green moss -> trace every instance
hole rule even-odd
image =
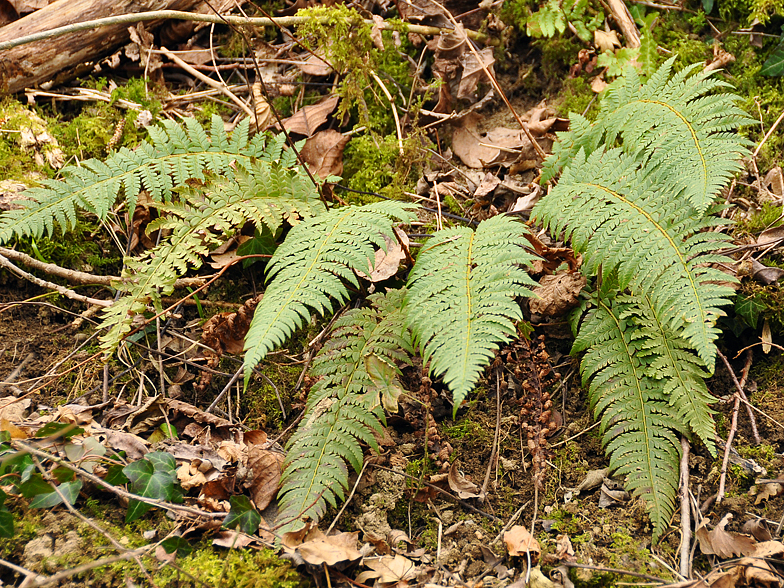
[[[403,142],[404,154],[400,156],[398,140],[394,134],[381,137],[372,133],[368,133],[357,137],[353,137],[346,147],[344,154],[344,175],[350,188],[357,190],[382,193],[398,199],[403,191],[410,191],[418,177],[419,141],[418,137],[409,137]]]

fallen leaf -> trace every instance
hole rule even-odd
[[[320,126],[326,123],[329,116],[337,107],[339,100],[338,95],[333,95],[314,105],[305,106],[290,117],[281,121],[285,129],[290,133],[296,133],[306,137],[310,137],[314,135]]]
[[[759,247],[765,247],[774,243],[781,245],[784,240],[784,225],[782,226],[773,227],[763,231],[756,239],[756,245]]]
[[[373,23],[370,36],[373,43],[375,47],[381,51],[384,51],[384,45],[382,35],[382,31],[381,27],[384,22],[384,18],[379,15],[374,14],[372,17]]]
[[[320,566],[325,563],[329,566],[333,566],[340,562],[359,560],[363,555],[357,550],[358,532],[343,533],[327,536],[317,529],[309,534],[309,539],[296,547],[296,551],[307,563]]]
[[[321,48],[312,53],[308,57],[304,62],[298,62],[297,67],[304,73],[316,77],[321,77],[329,75],[333,72],[331,65],[324,60],[324,52]]]
[[[559,561],[576,562],[575,552],[568,535],[561,534],[556,537],[556,551],[555,556]]]
[[[478,486],[466,479],[463,473],[459,470],[457,461],[454,461],[451,466],[447,478],[450,489],[457,493],[459,499],[478,498],[482,496],[481,492]]]
[[[781,482],[777,480],[767,481],[755,485],[749,490],[749,494],[753,496],[756,495],[755,504],[756,505],[765,500],[784,494],[784,487]]]
[[[606,508],[614,506],[621,506],[630,500],[630,495],[625,490],[619,489],[612,489],[607,485],[605,480],[600,489],[599,501],[598,506],[601,508]]]
[[[493,72],[492,67],[495,61],[493,47],[487,47],[478,52],[481,62],[473,52],[466,52],[459,57],[459,62],[462,66],[462,75],[458,86],[457,99],[475,101],[477,89],[479,83],[489,83],[485,68],[492,74]]]
[[[756,549],[756,542],[751,536],[733,532],[726,531],[725,527],[732,518],[732,513],[727,513],[714,529],[707,531],[707,518],[697,529],[695,534],[699,542],[702,553],[716,555],[721,558],[728,559],[733,557],[753,555]]]
[[[539,286],[532,291],[536,295],[529,300],[529,307],[531,312],[546,317],[556,317],[564,314],[578,305],[580,293],[587,282],[586,278],[582,273],[576,272],[563,271],[552,275],[543,276],[539,282]]]
[[[587,473],[585,477],[575,490],[577,492],[590,492],[601,486],[604,480],[609,474],[609,468],[601,468],[603,469],[592,470]]]
[[[363,571],[357,578],[357,582],[364,583],[369,579],[376,579],[382,584],[393,584],[404,583],[414,578],[416,571],[416,565],[409,559],[397,553],[395,556],[384,556],[377,558],[366,558],[362,563],[371,570]]]
[[[771,541],[772,537],[765,523],[762,519],[751,519],[745,522],[741,530],[745,533],[752,535],[757,540],[763,542]],[[762,544],[758,544],[755,553],[759,553]]]
[[[621,48],[621,43],[615,30],[608,32],[598,29],[594,31],[594,45],[599,49],[599,53],[603,53],[605,51],[613,51],[615,47]]]
[[[515,525],[508,531],[504,533],[503,539],[510,556],[523,556],[527,553],[530,553],[532,563],[537,563],[541,553],[541,548],[538,542],[523,525]]]
[[[248,450],[246,467],[249,475],[245,480],[243,486],[249,490],[251,499],[258,510],[262,511],[268,506],[279,490],[282,467],[284,456],[277,452],[254,445]]]
[[[328,129],[316,133],[308,139],[299,153],[312,173],[324,179],[330,176],[341,176],[343,172],[343,151],[351,137],[332,129]]]
[[[762,349],[765,354],[767,354],[771,351],[772,347],[772,336],[769,322],[767,318],[764,321],[761,334],[762,345]]]
[[[213,540],[212,544],[219,547],[228,548],[241,549],[247,546],[258,542],[255,538],[247,534],[231,530],[221,530]]]
[[[31,405],[31,398],[17,398],[9,395],[8,397],[0,399],[0,419],[4,419],[8,421],[18,422],[23,420],[26,411]]]
[[[394,226],[394,230],[398,238],[392,238],[388,235],[384,235],[386,250],[380,249],[376,250],[373,266],[368,268],[370,271],[369,275],[362,272],[357,272],[359,276],[374,282],[378,282],[383,281],[395,275],[398,271],[400,263],[407,257],[403,246],[409,247],[409,239],[405,232]]]
[[[608,85],[606,81],[600,75],[593,78],[590,85],[591,88],[594,93],[601,93]]]

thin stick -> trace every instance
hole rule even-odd
[[[210,405],[205,412],[208,413],[212,412],[220,401],[227,393],[233,385],[239,378],[243,371],[243,366],[241,366],[235,373],[223,389]]]
[[[388,100],[391,106],[396,128],[396,132],[398,140],[399,153],[402,157],[404,155],[404,151],[402,139],[402,130],[396,106],[394,100],[386,87],[375,71],[370,71],[371,75],[380,87]]]
[[[56,291],[70,299],[104,307],[112,306],[113,301],[109,300],[101,300],[78,294],[72,290],[60,285],[49,282],[38,278],[29,273],[22,270],[5,257],[0,254],[0,266],[5,268],[36,285],[47,289]]]
[[[200,72],[189,65],[166,48],[161,46],[160,51],[180,67],[192,75],[206,84],[214,88],[219,90],[227,96],[236,104],[253,120],[255,120],[255,113],[250,109],[246,103],[237,97],[234,93],[230,91],[226,85],[216,81]]]
[[[42,262],[24,253],[11,249],[0,247],[0,254],[9,260],[21,263],[28,267],[63,279],[74,285],[101,285],[110,286],[115,282],[123,282],[130,281],[134,278],[124,278],[117,276],[101,276],[64,268],[55,264]],[[199,277],[197,278],[180,278],[175,283],[175,288],[197,287],[205,283],[208,277]]]
[[[744,391],[744,387],[747,379],[753,356],[751,349],[747,350],[747,356],[742,373],[741,382],[739,382],[733,370],[726,357],[718,350],[719,357],[721,358],[731,377],[738,393],[745,404],[750,421],[750,424],[755,442],[758,445],[762,442],[757,428],[756,421],[747,398]]]
[[[361,480],[368,463],[369,462],[365,461],[362,468],[352,489],[348,497],[344,503],[329,527],[326,532],[326,535],[329,535],[342,515],[355,493]]]
[[[487,489],[491,472],[493,468],[494,461],[496,460],[501,420],[501,402],[500,397],[501,393],[500,380],[500,370],[496,370],[496,404],[497,416],[494,437],[490,457],[483,484],[481,490],[479,500],[484,503],[487,493]]]
[[[761,141],[755,149],[752,155],[752,159],[756,158],[763,145],[764,145],[775,130],[778,126],[784,119],[784,110],[771,127],[767,132]]]
[[[691,510],[689,488],[689,454],[690,446],[686,437],[682,435],[681,440],[682,454],[680,466],[681,474],[681,526],[682,534],[680,550],[680,575],[686,578],[691,578],[691,560],[690,556],[691,536]]]
[[[134,558],[145,554],[152,549],[153,545],[149,545],[120,555],[105,558],[85,563],[80,565],[57,573],[51,576],[42,578],[39,576],[22,584],[19,588],[39,588],[55,584],[79,574],[114,563]],[[2,565],[7,565],[4,561]]]
[[[71,33],[99,28],[103,26],[122,24],[131,24],[153,20],[164,20],[171,19],[222,24],[255,26],[262,27],[273,26],[286,27],[309,22],[327,23],[333,16],[292,16],[279,18],[226,16],[193,13],[171,10],[159,10],[106,17],[59,27],[46,31],[35,33],[0,43],[0,51],[41,40],[53,38]],[[437,35],[452,30],[436,27],[405,23],[408,32],[426,35]],[[476,41],[492,45],[500,45],[500,40],[482,33],[466,30],[467,36]],[[371,19],[364,22],[383,30],[394,30],[397,25],[385,22],[376,25]]]
[[[731,425],[728,435],[727,441],[725,445],[725,450],[722,465],[718,491],[716,499],[716,504],[722,503],[721,502],[725,493],[726,475],[727,471],[732,441],[737,429],[737,419],[739,408],[740,396],[736,391],[735,396]]]

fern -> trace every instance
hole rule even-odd
[[[700,213],[704,213],[712,203],[715,195],[733,174],[740,170],[740,158],[749,142],[731,131],[741,125],[755,122],[736,106],[736,97],[728,93],[708,93],[730,85],[711,76],[714,72],[692,74],[701,64],[689,67],[670,77],[674,56],[658,69],[644,85],[635,70],[629,67],[625,76],[609,86],[597,120],[593,123],[578,115],[571,115],[571,131],[560,135],[552,157],[548,158],[543,174],[543,181],[551,179],[582,150],[589,154],[602,145],[612,147],[620,136],[624,152],[637,158],[650,172],[657,171],[676,194],[683,190],[680,201],[687,201]]]
[[[384,235],[393,237],[393,223],[410,222],[415,205],[389,201],[359,207],[347,206],[305,221],[295,227],[276,251],[268,265],[267,276],[270,281],[263,298],[256,310],[246,338],[245,368],[247,381],[253,368],[273,349],[284,342],[311,317],[311,310],[324,314],[332,311],[334,302],[343,303],[349,298],[348,284],[359,287],[356,272],[366,272],[372,262],[376,248],[385,248]]]
[[[170,294],[173,290],[174,282],[190,268],[200,268],[204,255],[224,242],[232,232],[239,229],[247,222],[253,222],[259,230],[265,225],[273,234],[284,221],[294,225],[303,217],[312,217],[325,211],[312,184],[304,173],[291,166],[291,160],[280,161],[282,143],[272,140],[259,160],[251,163],[248,170],[238,169],[235,180],[221,179],[201,190],[181,190],[179,198],[158,208],[163,215],[148,225],[148,232],[159,230],[171,233],[160,245],[146,252],[140,257],[126,259],[123,275],[126,280],[115,285],[124,296],[105,311],[102,326],[109,329],[101,338],[102,348],[111,353],[130,330],[133,317],[145,311],[149,303],[160,310],[160,296]]]
[[[343,499],[348,483],[348,472],[344,460],[348,461],[359,472],[363,459],[360,441],[377,448],[373,431],[379,431],[384,418],[376,383],[368,368],[368,358],[376,358],[391,367],[395,381],[399,372],[396,364],[409,363],[408,354],[413,352],[408,332],[404,325],[401,306],[405,290],[393,290],[386,294],[375,294],[368,297],[371,307],[349,310],[336,322],[332,336],[314,360],[310,375],[321,378],[311,389],[303,422],[289,443],[279,500],[278,519],[290,525],[307,517],[316,521],[323,513],[327,503],[335,506],[338,498]]]
[[[185,118],[183,127],[172,121],[163,121],[163,128],[148,127],[151,143],[143,143],[134,151],[123,148],[109,156],[104,163],[95,159],[86,160],[79,166],[68,166],[63,168],[63,181],[44,180],[41,187],[28,189],[25,194],[29,199],[21,203],[25,208],[5,212],[0,218],[0,243],[5,243],[16,237],[53,235],[57,224],[64,233],[76,225],[77,210],[88,210],[104,220],[122,192],[130,211],[134,209],[139,192],[143,189],[148,191],[153,201],[168,202],[172,199],[173,190],[189,180],[205,180],[205,172],[231,177],[233,163],[248,167],[252,158],[263,154],[266,146],[266,135],[258,134],[249,142],[249,123],[247,119],[238,125],[229,141],[219,116],[213,115],[210,137],[195,119]]]
[[[749,120],[735,105],[737,98],[729,93],[711,93],[727,85],[689,67],[672,77],[670,59],[643,86],[633,69],[610,88],[596,123],[577,116],[546,163],[546,178],[563,169],[558,185],[534,208],[533,215],[554,233],[571,239],[574,248],[584,254],[583,271],[601,284],[590,308],[577,309],[583,315],[573,352],[586,351],[580,366],[585,383],[590,381],[589,396],[595,414],[601,419],[604,443],[613,469],[626,477],[627,488],[646,502],[654,527],[654,538],[661,536],[674,510],[680,451],[676,433],[696,433],[713,454],[715,430],[705,378],[712,374],[716,358],[717,321],[733,293],[730,277],[711,266],[727,260],[714,252],[729,238],[713,229],[724,222],[710,214],[715,197],[738,167],[747,142],[730,131]]]
[[[465,397],[475,386],[482,372],[500,345],[516,336],[514,321],[522,319],[522,313],[514,297],[532,295],[527,286],[536,285],[522,267],[534,259],[524,248],[527,244],[525,226],[510,217],[499,215],[481,223],[475,232],[467,228],[455,228],[437,232],[419,255],[408,282],[409,293],[406,298],[407,321],[421,350],[425,363],[430,362],[430,373],[443,378],[453,394],[455,412]]]

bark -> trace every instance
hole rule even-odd
[[[30,43],[0,52],[0,94],[16,93],[30,87],[55,79],[57,74],[65,70],[83,70],[84,62],[95,61],[129,41],[128,25],[112,25]],[[152,10],[190,10],[202,0],[58,0],[53,3],[25,17],[0,28],[0,42],[74,23],[106,17]],[[146,28],[151,29],[160,23],[151,21]]]

